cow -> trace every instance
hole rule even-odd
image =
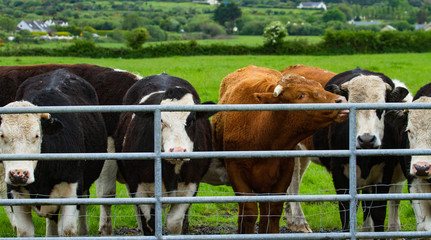
[[[411,149],[427,149],[431,148],[430,139],[430,109],[411,109],[409,110],[393,110],[392,113],[396,113],[391,116],[393,121],[397,121],[402,126],[401,131],[404,135],[402,143]],[[415,155],[413,156],[406,156],[402,162],[403,171],[408,181],[408,189],[410,193],[431,193],[430,182],[431,177],[430,166],[431,164],[430,157],[425,155]],[[429,200],[412,200],[411,204],[415,214],[418,231],[431,231],[431,213],[430,215],[431,204]],[[418,90],[413,99],[413,103],[431,103],[431,83],[430,83],[423,86]]]
[[[410,92],[404,87],[395,85],[391,79],[382,73],[370,71],[358,68],[338,74],[331,79],[325,86],[326,90],[345,96],[349,103],[372,103],[401,102]],[[402,189],[402,185],[395,185],[391,190],[389,185],[403,182],[405,178],[400,165],[402,157],[396,156],[358,156],[356,169],[357,175],[357,189],[363,193],[379,193],[398,192]],[[356,122],[356,149],[383,149],[404,148],[401,143],[402,134],[398,131],[399,125],[385,117],[386,110],[358,110]],[[317,131],[313,138],[314,147],[318,150],[349,149],[349,121],[341,123],[335,123],[323,129]],[[332,175],[333,181],[337,194],[347,194],[349,190],[349,157],[321,157],[320,161]],[[362,207],[364,214],[364,219],[362,231],[384,231],[384,223],[386,215],[386,207],[387,201],[362,201]],[[339,201],[339,209],[343,232],[349,230],[349,201]],[[398,214],[398,207],[390,203],[389,231],[396,231],[401,229]]]
[[[181,152],[212,151],[211,126],[208,118],[214,113],[210,112],[161,112],[161,152]],[[191,84],[183,79],[163,73],[162,74],[145,77],[130,88],[124,98],[124,104],[129,105],[194,105],[201,104],[199,95]],[[210,163],[210,159],[189,159],[162,159],[162,170],[163,194],[169,196],[180,196],[191,197],[196,195],[200,181],[206,172]],[[122,113],[114,138],[117,152],[154,152],[154,117],[152,112]],[[121,173],[124,178],[130,197],[154,197],[154,160],[118,160],[118,165]],[[166,219],[167,230],[169,234],[184,234],[188,229],[187,215],[190,204],[183,203],[181,204],[172,204]],[[138,224],[144,235],[155,235],[154,206],[150,205],[140,205],[135,208],[137,212]],[[202,104],[214,104],[214,102],[205,102]]]
[[[107,146],[106,140],[107,136],[104,120],[100,113],[38,113],[34,114],[1,114],[0,141],[1,152],[5,154],[73,153],[101,153],[106,152]],[[5,181],[8,186],[8,196],[14,199],[39,198],[75,198],[89,195],[89,189],[93,182],[98,178],[103,166],[103,161],[75,160],[62,160],[40,161],[30,159],[23,161],[3,161],[5,172]],[[94,88],[85,80],[63,69],[59,69],[48,73],[29,78],[21,84],[17,90],[15,101],[4,107],[68,106],[81,105],[98,105],[98,99]],[[88,235],[89,231],[86,222],[85,206],[67,205],[38,205],[32,207],[39,216],[47,218],[46,236],[67,236]],[[31,213],[31,206],[23,205],[18,205],[13,208],[18,237],[34,237],[34,232]],[[62,213],[58,220],[58,212]]]
[[[4,106],[15,99],[15,95],[18,88],[22,82],[31,77],[50,72],[59,69],[64,69],[86,80],[95,88],[99,101],[99,105],[121,105],[123,97],[129,88],[137,81],[143,77],[124,71],[95,65],[85,64],[38,64],[36,65],[6,66],[0,66],[0,106]],[[114,197],[116,192],[115,178],[113,178],[117,173],[117,166],[115,160],[107,160],[100,177],[96,182],[97,195],[100,197]],[[118,111],[111,113],[102,113],[108,133],[108,152],[114,152],[114,145],[112,136],[116,128],[120,114]],[[103,235],[111,235],[112,231],[112,224],[110,214],[110,205],[101,205],[99,228],[99,233]],[[12,226],[14,226],[13,215],[10,214],[9,207],[4,207],[11,221]],[[6,189],[5,183],[0,183],[0,189]],[[0,163],[0,175],[3,174],[2,166]]]
[[[323,86],[333,77],[337,74],[336,73],[315,67],[298,64],[287,67],[281,71],[283,76],[293,73],[300,75],[309,80],[312,80],[318,82]],[[304,216],[300,202],[286,202],[284,219],[286,219],[287,227],[290,231],[307,233],[312,231]],[[287,193],[291,195],[298,195],[302,178],[311,161],[317,164],[321,165],[318,158],[314,157],[295,157],[295,165],[291,183],[290,184]],[[314,148],[312,142],[312,135],[306,139],[300,142],[296,147],[297,150],[313,150]]]
[[[334,122],[340,122],[345,120],[348,114],[348,110],[322,110],[320,111],[262,111],[234,112],[220,112],[214,115],[212,119],[214,135],[213,133],[215,150],[220,151],[275,150],[293,150],[300,141],[312,135],[317,129],[322,128]],[[249,66],[238,70],[226,76],[222,81],[220,88],[219,104],[238,104],[323,103],[341,103],[346,102],[345,98],[325,91],[319,83],[308,80],[296,74],[291,74],[284,76],[278,71],[261,67]],[[251,158],[239,159],[225,158],[225,164],[230,182],[237,196],[276,194],[285,194],[290,183],[294,167],[293,158],[265,158],[255,159]],[[259,233],[279,233],[279,223],[283,206],[282,202],[261,203],[258,211],[256,203],[239,203],[238,226],[238,233],[254,233],[255,223],[260,213]]]

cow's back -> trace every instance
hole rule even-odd
[[[303,76],[307,79],[309,80],[313,80],[318,82],[323,86],[325,86],[328,81],[336,75],[336,73],[326,70],[315,67],[303,65],[302,64],[298,64],[296,65],[292,65],[286,68],[281,71],[282,75],[284,76],[288,74],[293,73]]]
[[[4,106],[15,99],[15,95],[18,88],[26,79],[62,68],[67,70],[72,73],[81,77],[88,81],[95,89],[99,99],[99,104],[104,105],[121,105],[123,97],[129,88],[138,80],[138,76],[128,72],[120,71],[110,68],[87,64],[41,64],[39,65],[3,66],[0,66],[0,106]],[[109,135],[112,135],[115,129],[119,117],[119,113],[103,113],[104,118]]]

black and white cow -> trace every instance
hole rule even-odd
[[[1,152],[7,154],[71,153],[105,153],[107,146],[106,142],[107,134],[103,118],[100,113],[45,113],[41,114],[1,114],[0,141]],[[91,184],[98,178],[103,166],[103,161],[89,161],[61,160],[39,161],[29,159],[28,161],[3,161],[6,175],[5,181],[8,185],[8,195],[14,199],[31,198],[75,198],[88,195]],[[63,69],[59,69],[51,72],[27,79],[17,90],[16,101],[9,104],[4,107],[64,106],[83,105],[98,105],[98,99],[94,88],[85,80]],[[47,218],[47,236],[59,235],[64,236],[88,235],[88,228],[86,224],[85,206],[67,205],[45,205],[32,207],[39,216]],[[34,228],[31,213],[31,206],[25,206],[21,205],[13,207],[18,237],[34,236]],[[59,219],[58,212],[62,212]]]
[[[4,106],[14,100],[18,87],[28,78],[53,71],[59,69],[64,69],[86,80],[95,88],[99,101],[99,105],[121,105],[123,97],[129,88],[137,81],[143,77],[126,71],[88,64],[38,64],[36,65],[0,66],[0,106]],[[99,179],[96,182],[96,188],[98,197],[115,197],[116,189],[116,181],[115,176],[118,168],[114,160],[107,160]],[[120,115],[119,111],[111,113],[102,113],[108,133],[108,151],[114,152],[114,145],[112,136],[115,131]],[[99,232],[103,235],[110,235],[112,232],[112,225],[109,205],[101,205],[100,211]],[[6,186],[4,182],[0,181],[0,197],[6,198]],[[9,207],[4,207],[13,227],[15,226],[12,213],[11,215]],[[0,163],[0,177],[4,175],[3,165]]]
[[[212,151],[211,128],[208,118],[213,114],[208,112],[162,112],[162,133],[162,151],[170,152]],[[164,74],[145,77],[130,88],[125,97],[124,104],[129,105],[133,104],[152,105],[191,105],[200,104],[200,99],[197,92],[190,83],[180,78]],[[199,183],[209,167],[209,159],[162,159],[162,167],[163,195],[193,197],[197,192]],[[121,116],[117,131],[114,137],[116,145],[116,151],[131,152],[154,152],[154,117],[152,112],[138,112],[136,113],[125,113]],[[125,180],[130,197],[154,197],[154,160],[119,160],[118,163],[120,171]],[[190,204],[172,204],[166,219],[167,230],[169,234],[183,234],[187,229],[187,215]],[[136,207],[138,216],[138,223],[145,235],[154,235],[154,205],[140,205]],[[203,104],[215,104],[212,102],[206,102]]]
[[[384,74],[358,68],[335,75],[326,85],[325,89],[347,97],[349,103],[370,103],[401,102],[408,94],[408,90],[400,86],[395,86],[393,81]],[[390,190],[390,184],[401,182],[405,180],[400,163],[402,157],[392,156],[384,156],[362,157],[358,156],[356,169],[357,175],[357,189],[363,193],[377,193],[400,192],[402,185],[394,185]],[[386,121],[384,110],[358,110],[356,122],[356,149],[384,149],[405,148],[399,141],[402,135],[400,126],[396,125],[394,121]],[[313,138],[314,146],[317,150],[340,149],[349,149],[349,121],[334,124],[316,133]],[[320,161],[332,174],[334,184],[337,194],[348,194],[349,184],[349,157],[337,157],[325,158],[321,157]],[[364,214],[364,220],[362,231],[384,231],[384,223],[386,215],[386,201],[363,201],[362,206]],[[398,205],[390,201],[389,231],[395,231],[401,228],[398,215]],[[340,215],[343,231],[349,231],[349,201],[340,201],[339,205]]]
[[[406,134],[406,145],[413,149],[427,149],[431,148],[431,120],[430,122],[431,113],[431,109],[411,109],[407,111],[391,111],[391,113],[398,113],[391,116],[394,121],[399,121],[403,128]],[[431,193],[431,161],[430,156],[424,155],[414,155],[412,156],[406,156],[402,165],[403,169],[408,181],[409,192],[414,193]],[[412,200],[411,204],[414,211],[417,223],[417,231],[431,231],[431,200]],[[413,99],[413,103],[431,103],[431,83],[430,83],[420,88]]]

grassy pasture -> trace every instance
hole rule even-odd
[[[329,70],[337,73],[359,67],[384,73],[394,79],[398,79],[406,83],[410,90],[414,93],[422,86],[431,81],[431,69],[429,65],[431,53],[415,54],[403,54],[332,56],[215,56],[193,57],[179,57],[144,59],[101,59],[79,58],[21,57],[4,57],[0,59],[0,66],[13,65],[23,65],[49,63],[86,63],[127,70],[142,76],[158,74],[163,72],[186,79],[194,85],[200,94],[203,101],[218,101],[218,89],[222,78],[228,74],[238,69],[249,65],[253,65],[280,70],[290,65],[299,64],[314,66]],[[232,226],[235,230],[236,222],[236,204],[228,203],[219,203],[217,204],[195,204],[191,207],[190,222],[192,229],[201,226]],[[339,229],[341,225],[338,214],[338,208],[335,202],[310,203],[301,203],[308,221],[314,230],[324,230]],[[301,194],[334,194],[331,176],[321,167],[312,164],[306,173],[301,188]],[[131,227],[137,227],[132,206],[113,206],[113,218],[114,229],[124,226]],[[408,201],[402,201],[401,210],[401,221],[403,225],[403,230],[415,230],[415,221],[413,212]],[[199,189],[199,196],[218,196],[233,195],[231,188],[224,186],[215,187],[210,185],[202,184]],[[89,206],[88,217],[89,224],[92,235],[97,235],[98,221],[98,206]],[[0,209],[0,236],[5,237],[15,236],[11,229],[3,209]],[[44,219],[33,217],[37,222],[37,236],[44,236]],[[126,197],[127,193],[123,185],[117,184],[117,197]],[[233,233],[228,230],[224,230],[220,233]],[[362,222],[359,216],[358,225]],[[280,225],[285,226],[285,220]],[[92,194],[96,193],[93,188]]]

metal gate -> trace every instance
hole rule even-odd
[[[329,239],[396,238],[418,238],[431,237],[431,232],[404,231],[400,232],[357,232],[357,202],[363,200],[394,200],[431,199],[431,193],[421,194],[356,194],[356,156],[385,155],[431,155],[431,149],[400,149],[356,150],[356,111],[366,109],[431,109],[431,103],[376,103],[372,104],[360,103],[350,104],[275,104],[253,105],[205,105],[183,106],[162,106],[158,105],[142,106],[133,105],[125,106],[88,106],[17,108],[0,108],[0,114],[13,113],[41,113],[45,112],[54,113],[77,112],[135,112],[142,111],[153,112],[155,116],[154,127],[156,133],[154,137],[155,148],[153,153],[133,153],[53,154],[28,155],[20,154],[0,154],[0,160],[24,160],[29,158],[39,160],[75,160],[90,159],[94,160],[119,159],[155,159],[155,198],[117,198],[103,199],[99,198],[85,199],[18,199],[14,200],[0,199],[0,205],[44,205],[55,204],[72,205],[76,204],[93,205],[100,205],[155,204],[155,236],[134,236],[90,237],[72,237],[67,239],[88,239],[92,238],[103,239],[218,239]],[[321,150],[299,151],[248,151],[226,152],[191,152],[179,153],[161,152],[161,111],[249,111],[322,110],[324,109],[349,109],[350,132],[349,141],[349,150],[337,150],[325,151]],[[349,195],[283,195],[247,196],[194,197],[162,197],[161,159],[168,158],[248,158],[271,157],[300,157],[302,156],[325,156],[350,157],[349,164]],[[305,202],[328,201],[350,201],[350,232],[319,233],[250,234],[202,235],[162,235],[162,204],[181,203],[272,202],[285,201]],[[64,239],[62,238],[49,238],[53,239]]]

